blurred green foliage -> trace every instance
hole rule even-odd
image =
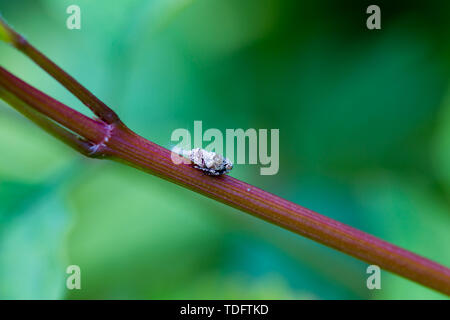
[[[446,1],[378,1],[382,11],[382,31],[368,31],[365,26],[367,3],[359,1],[231,0],[133,0],[114,2],[103,0],[0,0],[0,12],[20,33],[119,113],[127,126],[164,147],[171,147],[170,134],[175,128],[193,129],[193,120],[202,120],[204,128],[280,128],[280,170],[277,176],[259,176],[257,166],[239,165],[230,174],[295,202],[373,234],[446,265],[450,265],[450,84],[450,3]],[[366,264],[169,183],[119,164],[85,159],[41,131],[1,102],[0,109],[0,298],[136,298],[362,299],[445,298],[437,293],[383,271],[381,291],[369,291],[366,287]],[[2,66],[56,98],[87,114],[86,108],[44,72],[13,49],[1,43],[0,58]],[[72,263],[81,266],[82,290],[67,291],[65,268]],[[65,9],[72,3],[81,6],[82,30],[67,30]]]

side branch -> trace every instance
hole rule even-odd
[[[33,87],[16,77],[0,66],[0,87],[9,92],[17,98],[44,115],[86,139],[95,143],[100,143],[104,140],[105,134],[105,124],[94,120],[68,107]]]
[[[2,99],[42,129],[82,154],[89,157],[93,156],[92,150],[93,144],[89,142],[77,135],[67,130],[48,118],[44,116],[30,107],[0,86],[0,98]]]
[[[55,79],[59,82],[97,115],[100,119],[109,124],[119,121],[118,115],[93,94],[67,73],[48,58],[29,43],[25,38],[10,27],[0,16],[0,39],[3,37],[5,41],[10,43],[16,48],[27,56]]]

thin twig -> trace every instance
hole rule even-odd
[[[104,139],[105,134],[104,125],[100,122],[92,119],[70,108],[40,91],[13,75],[4,68],[0,66],[0,86],[34,109],[88,140],[99,143]]]
[[[80,100],[84,104],[89,108],[102,120],[107,123],[113,123],[119,120],[117,114],[77,81],[39,51],[28,42],[25,38],[10,27],[0,16],[0,33],[2,28],[6,34],[4,39],[27,56],[59,82]]]
[[[12,106],[23,115],[40,127],[42,129],[71,147],[82,154],[88,156],[91,154],[92,144],[79,136],[67,130],[56,123],[30,107],[10,93],[6,91],[0,86],[0,98]]]

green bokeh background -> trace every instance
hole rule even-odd
[[[369,1],[221,0],[26,0],[0,0],[0,13],[32,43],[114,109],[131,129],[164,147],[171,147],[170,134],[177,128],[193,129],[193,120],[203,120],[203,128],[280,128],[280,170],[276,176],[260,176],[257,165],[237,165],[231,175],[340,221],[363,230],[446,265],[450,265],[450,1],[378,1],[382,14],[382,30],[370,31],[365,26]],[[116,163],[86,159],[43,132],[0,101],[0,298],[63,299],[95,298],[170,299],[260,299],[446,299],[442,295],[382,270],[382,290],[367,290],[367,264],[160,179]],[[1,65],[38,88],[88,115],[85,107],[45,73],[18,52],[2,43],[0,47]],[[67,265],[80,265],[83,289],[68,291],[65,286]],[[66,8],[73,3],[81,7],[82,30],[66,29]]]

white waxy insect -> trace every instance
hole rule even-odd
[[[214,175],[216,176],[228,173],[234,167],[230,160],[214,152],[207,151],[203,149],[199,148],[195,148],[187,152],[187,155],[194,165],[194,168],[204,171],[208,175]]]

